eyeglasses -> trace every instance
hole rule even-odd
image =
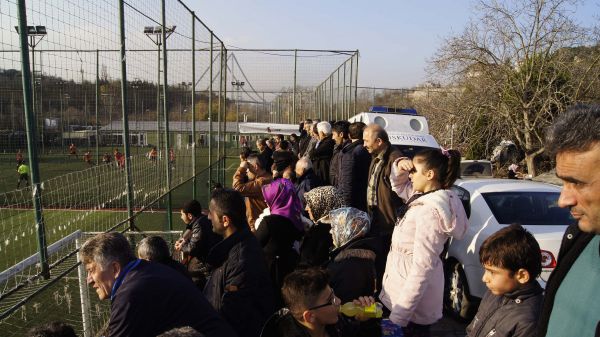
[[[312,307],[311,307],[306,310],[314,310],[322,308],[327,306],[334,305],[340,305],[339,300],[335,295],[333,289],[332,289],[331,293],[328,298],[328,302],[327,303]]]

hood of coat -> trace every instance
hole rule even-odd
[[[467,229],[468,221],[464,208],[458,196],[451,190],[442,189],[422,196],[410,204],[410,208],[421,206],[427,206],[435,209],[440,220],[439,223],[439,229],[444,233],[457,239],[461,239],[464,235]]]

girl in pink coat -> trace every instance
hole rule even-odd
[[[413,160],[406,158],[400,158],[394,163],[390,177],[393,186],[392,190],[406,202],[408,208],[404,216],[398,219],[393,233],[391,246],[387,261],[380,298],[382,302],[391,312],[389,317],[391,321],[402,326],[406,336],[429,336],[429,327],[442,317],[444,279],[442,262],[440,258],[445,242],[452,237],[460,239],[466,231],[468,221],[460,199],[450,188],[458,177],[460,168],[460,152],[452,150],[426,149],[418,153]]]

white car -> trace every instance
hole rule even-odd
[[[560,208],[557,204],[561,189],[559,186],[537,182],[506,179],[459,179],[452,188],[462,200],[469,219],[469,227],[464,237],[460,240],[450,240],[448,247],[445,264],[446,275],[445,308],[455,315],[470,320],[475,313],[479,302],[487,289],[482,280],[484,270],[479,261],[479,249],[484,240],[493,233],[504,227],[513,223],[519,223],[532,233],[540,245],[542,257],[542,272],[538,280],[543,287],[556,264],[556,260],[562,238],[567,226],[574,222],[567,209]]]

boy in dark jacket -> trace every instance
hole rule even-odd
[[[541,257],[539,245],[532,234],[519,225],[514,224],[496,232],[486,239],[482,245],[479,252],[481,262],[485,270],[482,278],[489,290],[485,294],[475,317],[466,330],[468,337],[522,337],[535,336],[537,324],[543,299],[543,290],[535,279],[541,272]]]

